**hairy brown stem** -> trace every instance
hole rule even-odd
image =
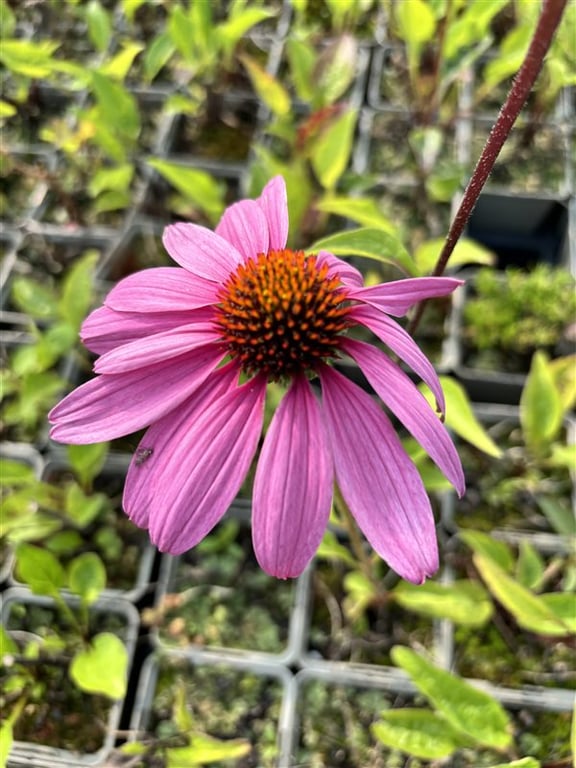
[[[439,277],[445,270],[450,257],[460,237],[499,154],[541,70],[545,57],[561,19],[568,0],[544,0],[540,17],[525,58],[515,78],[507,98],[500,111],[466,189],[456,215],[452,223],[442,250],[432,274]],[[419,324],[424,310],[425,302],[421,302],[417,307],[408,328],[408,332],[413,334]]]

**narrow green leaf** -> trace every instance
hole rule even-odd
[[[3,767],[7,765],[7,760],[13,744],[13,725],[10,719],[5,719],[0,725],[0,765]]]
[[[480,744],[502,750],[508,748],[512,742],[512,727],[508,716],[500,703],[491,696],[456,676],[437,667],[407,647],[395,646],[391,652],[394,663],[404,669],[411,677],[414,683],[452,727]]]
[[[350,219],[365,227],[378,228],[394,236],[397,232],[397,228],[381,211],[373,198],[356,198],[341,196],[328,195],[319,200],[315,205],[316,209],[325,212]]]
[[[516,566],[516,577],[520,584],[528,589],[537,590],[544,573],[545,565],[542,557],[539,553],[529,541],[521,540],[519,547],[519,554]],[[574,607],[576,611],[576,603]]]
[[[404,0],[395,6],[398,33],[401,39],[405,41],[410,45],[417,45],[431,40],[434,34],[436,27],[436,21],[430,5],[423,0]]]
[[[491,560],[508,573],[512,573],[514,565],[514,556],[508,544],[480,531],[470,531],[460,530],[458,535],[474,552]]]
[[[53,70],[53,62],[52,55],[61,44],[47,40],[37,40],[31,41],[20,39],[13,40],[3,40],[0,46],[0,59],[9,70],[16,74],[31,78],[48,78]]]
[[[255,90],[261,99],[277,117],[282,117],[289,113],[291,106],[290,96],[282,84],[276,78],[261,67],[256,60],[244,54],[239,56],[239,58],[246,69]]]
[[[555,358],[549,361],[548,365],[554,381],[555,386],[560,396],[562,407],[564,413],[575,407],[576,403],[576,354],[557,358]]]
[[[224,195],[225,191],[224,186],[207,172],[158,158],[148,159],[148,164],[157,171],[189,201],[208,216],[213,223],[217,222],[225,208]]]
[[[85,11],[89,38],[95,47],[100,52],[104,52],[107,48],[110,40],[112,29],[111,19],[108,13],[98,0],[89,0]]]
[[[352,149],[353,139],[357,116],[356,110],[347,110],[328,125],[314,142],[311,157],[311,164],[318,179],[325,189],[332,191],[347,167]]]
[[[427,710],[406,708],[381,712],[381,720],[372,725],[371,729],[375,737],[383,744],[392,749],[397,749],[416,757],[429,760],[441,759],[452,755],[463,743],[462,735],[434,713]]]
[[[128,656],[126,648],[122,641],[115,635],[110,633],[100,633],[94,637],[88,647],[77,652],[71,662],[69,672],[71,678],[80,689],[89,693],[101,694],[115,700],[122,699],[126,692],[128,661]]]
[[[70,564],[68,574],[69,587],[71,591],[78,595],[85,605],[90,605],[96,601],[106,585],[106,569],[100,557],[95,552],[85,552],[76,557]]]
[[[571,538],[576,537],[576,519],[569,500],[552,496],[546,496],[539,494],[536,497],[536,502],[556,532],[560,534]],[[570,466],[575,466],[573,462]]]
[[[135,42],[124,42],[121,50],[103,64],[99,71],[106,76],[119,81],[124,81],[130,70],[136,57],[141,51],[145,49],[145,45]]]
[[[561,621],[565,626],[570,634],[576,634],[576,597],[573,592],[556,592],[554,593],[548,593],[540,594],[539,597],[544,605],[554,614],[556,620]]]
[[[286,41],[286,51],[290,67],[291,79],[299,99],[307,103],[311,102],[314,91],[314,85],[312,75],[314,64],[316,60],[316,55],[312,46],[306,39],[302,40],[291,36]]]
[[[400,582],[391,594],[395,600],[406,609],[435,618],[447,618],[458,624],[469,626],[481,626],[489,620],[492,614],[492,603],[488,594],[480,584],[467,580],[462,580],[446,585],[431,581],[418,586],[407,582]]]
[[[108,77],[97,71],[92,71],[92,86],[98,102],[99,113],[109,128],[119,135],[134,142],[140,132],[140,118],[139,111],[135,97],[120,83]]]
[[[143,63],[144,74],[146,82],[151,83],[174,54],[176,50],[176,48],[170,36],[167,32],[163,32],[155,37],[145,51]]]
[[[19,580],[27,584],[34,594],[53,596],[59,594],[59,590],[65,585],[66,578],[64,570],[54,555],[49,551],[30,544],[22,543],[16,547],[16,572]]]
[[[501,763],[497,765],[490,766],[490,768],[541,768],[541,764],[540,761],[532,757],[526,757],[518,760],[514,760],[508,763]]]
[[[495,254],[490,250],[470,239],[461,238],[456,245],[450,258],[450,267],[472,264],[491,266],[495,264]],[[417,248],[414,254],[414,259],[418,267],[419,273],[423,275],[430,274],[435,266],[445,242],[442,238],[425,241]]]
[[[501,456],[501,450],[493,441],[475,415],[471,403],[465,390],[453,377],[441,375],[440,379],[446,402],[446,415],[445,424],[460,437],[488,455],[497,458]],[[420,385],[420,389],[430,404],[434,406],[434,398],[425,385]]]
[[[360,229],[347,230],[318,240],[306,250],[310,253],[317,253],[321,250],[325,250],[337,256],[360,256],[386,263],[394,264],[410,274],[414,272],[414,265],[407,251],[397,237],[380,229],[370,228],[358,228]]]
[[[194,734],[190,739],[190,744],[186,747],[177,747],[166,750],[167,768],[197,768],[217,762],[237,760],[249,754],[252,748],[248,741],[241,739],[218,740],[204,734]]]
[[[11,117],[17,114],[17,110],[15,106],[4,100],[0,99],[0,119],[6,119]]]
[[[88,250],[71,267],[64,278],[61,298],[58,307],[59,315],[69,323],[76,333],[85,317],[92,303],[94,295],[93,278],[95,269],[100,257],[98,250]]]
[[[166,27],[172,43],[188,64],[193,64],[195,61],[195,38],[200,34],[200,30],[195,26],[187,13],[180,5],[176,4],[171,6],[170,15]]]
[[[521,395],[520,404],[520,420],[526,442],[536,450],[541,450],[555,438],[562,424],[563,411],[560,396],[556,388],[554,378],[548,364],[548,359],[544,351],[538,350],[533,356],[530,371]]]
[[[565,636],[570,632],[566,623],[560,618],[553,611],[540,596],[535,595],[524,587],[490,559],[480,554],[475,554],[473,559],[475,564],[494,597],[513,615],[520,626],[530,631],[551,636]]]
[[[357,44],[355,38],[348,34],[343,34],[325,48],[317,60],[312,73],[312,82],[314,86],[314,104],[319,107],[333,104],[344,95],[354,79],[358,58]]]

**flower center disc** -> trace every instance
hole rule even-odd
[[[346,318],[349,310],[344,304],[347,297],[338,277],[327,277],[328,267],[326,263],[319,265],[316,256],[306,256],[303,251],[293,251],[286,249],[258,255],[241,264],[222,287],[218,295],[217,322],[231,355],[239,360],[244,371],[249,374],[261,372],[276,380],[314,368],[320,359],[336,356],[338,349],[338,335],[349,325]]]

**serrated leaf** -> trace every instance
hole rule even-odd
[[[417,586],[407,582],[400,582],[391,594],[396,602],[407,609],[434,618],[445,618],[466,626],[481,626],[489,620],[492,614],[492,603],[488,594],[480,584],[467,580],[462,580],[446,585],[430,581]]]
[[[361,256],[385,263],[389,263],[398,266],[409,274],[413,274],[414,265],[407,251],[397,237],[380,229],[370,228],[361,228],[348,230],[320,239],[306,249],[308,253],[317,253],[321,250],[327,251],[337,256]]]
[[[372,725],[371,729],[375,737],[386,746],[392,749],[396,749],[416,757],[429,760],[440,759],[452,755],[463,743],[462,735],[434,713],[423,709],[414,709],[407,708],[381,712],[381,720]]]
[[[289,113],[291,106],[290,96],[282,84],[278,80],[259,65],[257,61],[245,54],[238,56],[247,71],[253,86],[259,97],[274,114],[279,117],[285,116]]]
[[[19,580],[28,585],[34,594],[53,596],[59,594],[59,590],[65,585],[66,578],[64,570],[57,559],[51,552],[31,544],[21,543],[16,547],[16,572]]]
[[[89,606],[96,601],[106,585],[106,569],[100,557],[95,552],[85,552],[73,559],[69,566],[68,575],[69,589],[81,598],[82,603]]]
[[[452,727],[457,731],[485,746],[503,750],[508,748],[512,742],[512,727],[507,713],[496,699],[456,676],[437,667],[423,657],[406,647],[396,645],[391,652],[393,662],[408,673],[417,687]]]
[[[525,629],[540,634],[555,636],[566,636],[569,632],[569,626],[558,616],[554,612],[540,596],[534,594],[524,587],[490,559],[479,554],[475,554],[473,560],[483,579],[494,596],[514,617],[519,625]]]
[[[110,633],[101,633],[93,637],[88,647],[77,652],[71,662],[69,670],[70,676],[78,688],[89,693],[100,694],[115,700],[122,699],[126,692],[128,661],[128,656],[126,648],[122,641],[115,635]]]

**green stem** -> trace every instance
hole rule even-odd
[[[334,497],[334,506],[347,531],[349,537],[351,548],[360,566],[362,572],[372,585],[377,593],[381,594],[383,591],[379,580],[374,572],[373,561],[366,550],[355,521],[338,489],[337,488]]]

